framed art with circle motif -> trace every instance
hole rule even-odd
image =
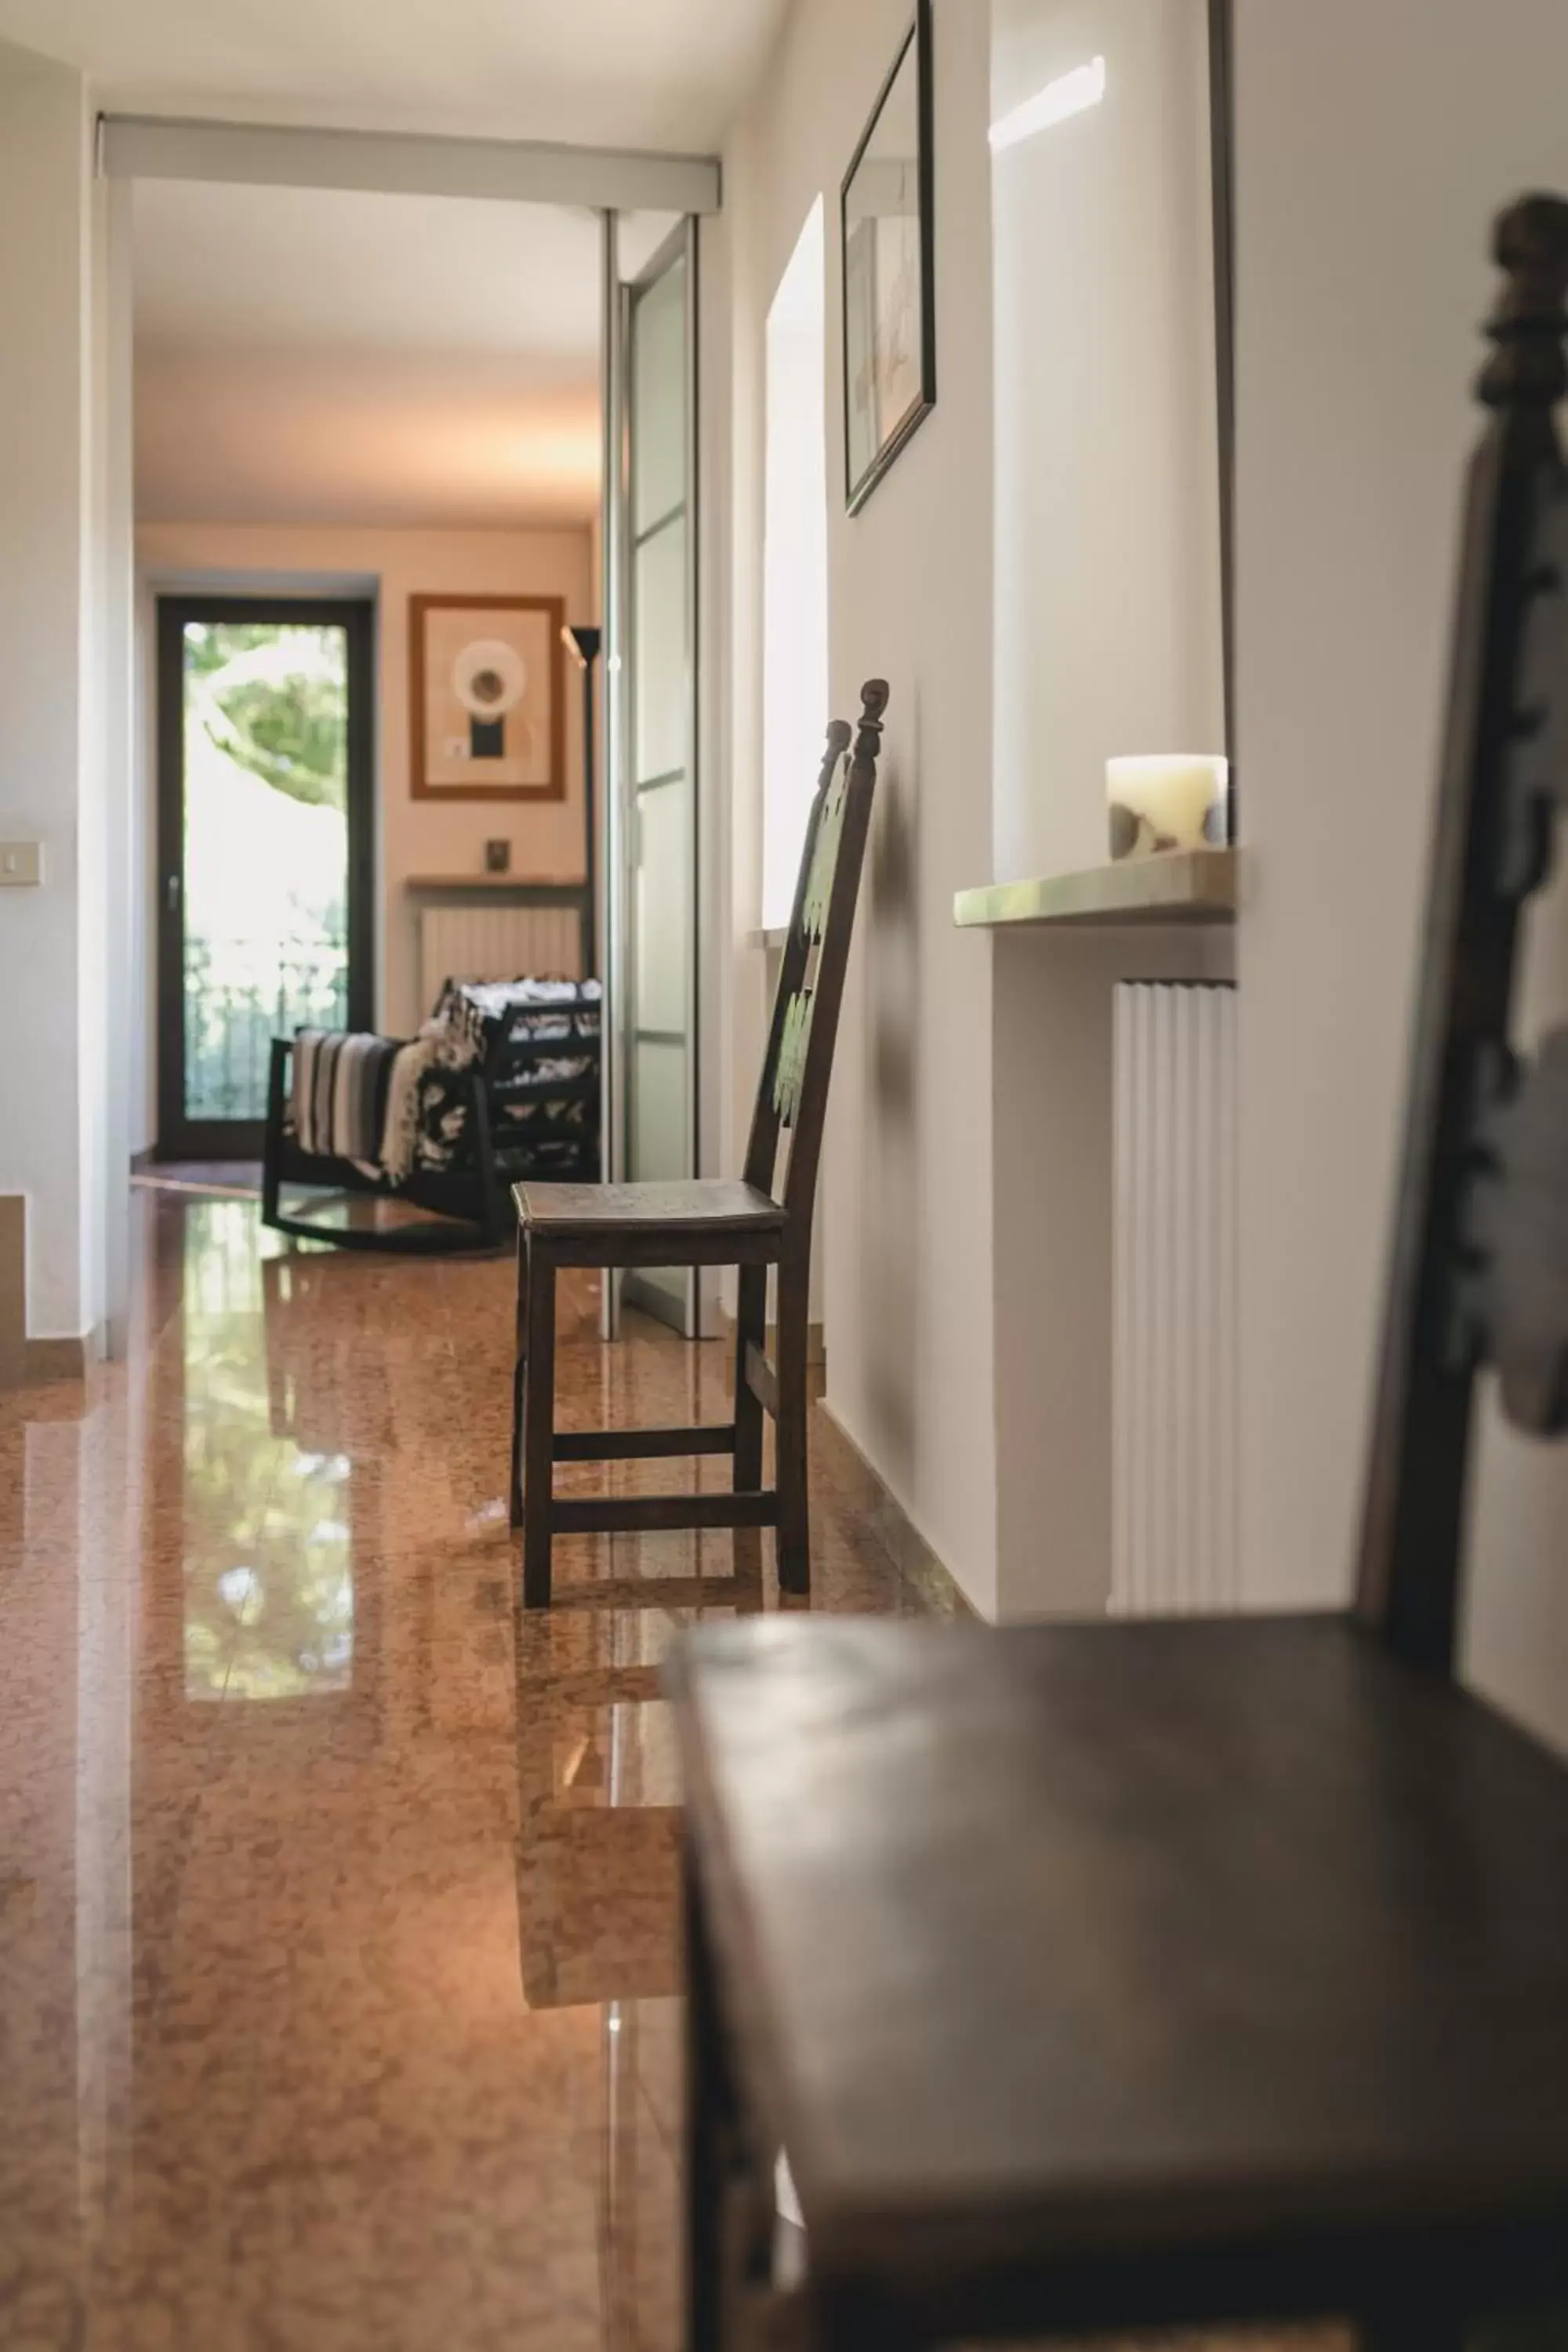
[[[544,596],[416,595],[410,598],[411,797],[458,801],[561,799],[566,795],[563,637],[564,600]]]

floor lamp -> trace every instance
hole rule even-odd
[[[583,735],[584,785],[586,910],[584,929],[584,977],[594,975],[596,959],[596,823],[595,666],[602,647],[602,630],[597,626],[567,626],[562,632],[563,643],[576,660],[583,678]]]

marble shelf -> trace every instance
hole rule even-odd
[[[963,928],[1004,928],[1012,926],[1219,925],[1234,923],[1237,908],[1239,852],[1227,847],[1169,852],[1145,858],[1108,864],[1079,872],[976,887],[956,893],[953,905],[954,923]]]

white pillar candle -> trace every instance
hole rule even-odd
[[[1109,758],[1106,763],[1106,792],[1110,813],[1110,844],[1112,858],[1137,857],[1170,849],[1220,845],[1227,837],[1224,815],[1228,789],[1228,761],[1221,756],[1189,754],[1153,754]],[[1210,824],[1210,812],[1219,810],[1220,819]]]

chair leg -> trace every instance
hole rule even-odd
[[[778,1280],[778,1318],[776,1458],[775,1480],[778,1500],[776,1543],[779,1581],[785,1593],[809,1594],[811,1581],[808,1507],[806,1357],[809,1262],[781,1265]]]
[[[763,1407],[746,1381],[746,1357],[749,1345],[764,1348],[767,1270],[764,1266],[742,1266],[739,1271],[734,1391],[735,1440],[732,1483],[735,1492],[760,1491],[763,1481]]]
[[[685,2241],[688,2352],[721,2352],[721,2255],[722,2138],[728,2117],[728,2098],[703,1910],[689,1843],[683,1861],[687,1937]]]
[[[535,1245],[529,1252],[528,1342],[523,1392],[523,1600],[527,1609],[550,1605],[552,1582],[552,1499],[556,1270],[552,1260]]]
[[[510,1497],[510,1522],[514,1530],[523,1524],[522,1446],[524,1380],[527,1358],[528,1316],[528,1236],[526,1228],[520,1224],[517,1236],[517,1276]]]

